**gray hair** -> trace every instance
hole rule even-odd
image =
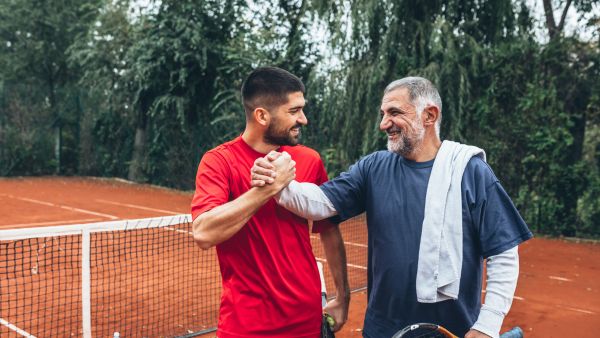
[[[392,82],[384,89],[384,95],[385,95],[394,90],[402,88],[406,88],[408,91],[411,103],[415,106],[418,118],[420,118],[423,111],[427,105],[433,105],[438,107],[440,113],[435,125],[435,131],[439,138],[440,127],[442,118],[442,102],[438,91],[434,85],[427,79],[420,77],[406,77]]]

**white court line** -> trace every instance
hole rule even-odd
[[[111,219],[119,219],[116,216],[102,213],[95,212],[83,209],[57,204],[28,198],[21,197],[17,197],[12,195],[4,194],[0,194],[0,196],[5,196],[11,198],[38,204],[49,206],[56,207],[72,211],[99,216]]]
[[[553,304],[557,307],[562,308],[569,310],[587,314],[595,314],[595,312],[587,310],[577,308],[566,306],[561,305],[557,304]],[[524,301],[525,299],[522,297],[516,296],[512,297],[516,300]],[[485,293],[485,290],[483,290],[483,293]]]
[[[168,227],[161,227],[161,229],[165,229],[166,230],[178,232],[193,236],[193,233],[189,231],[178,229],[173,228],[166,226]]]
[[[344,241],[344,244],[348,245],[361,247],[366,248],[368,248],[368,245],[359,243],[351,242]],[[312,236],[309,236],[313,239],[319,239],[319,237],[310,235]]]
[[[183,233],[191,235],[193,235],[193,233],[189,231],[167,227],[164,227],[164,229]],[[367,270],[367,267],[347,263],[347,265],[353,267]],[[344,242],[345,244],[352,245],[362,246],[367,247],[367,245],[364,245],[356,243],[348,242]],[[326,262],[326,260],[321,258],[317,258],[317,260],[319,260],[323,262]],[[314,239],[318,239],[318,237],[316,236],[309,236]]]
[[[579,312],[587,314],[595,314],[595,312],[587,310],[576,308],[565,306],[560,305],[556,304],[557,307],[567,309],[573,311]]]
[[[161,229],[178,232],[190,235],[193,235],[193,233],[189,231],[178,229],[173,228],[169,227],[164,227]],[[350,267],[366,270],[367,270],[367,267],[353,264],[349,263],[347,263],[347,266]],[[327,260],[323,258],[317,257],[315,257],[317,261],[324,262],[324,263],[328,261]],[[310,237],[314,237],[316,236],[312,236]]]
[[[84,219],[70,220],[54,221],[48,222],[26,223],[16,224],[0,225],[0,227],[18,227],[29,226],[46,225],[67,224],[77,223],[80,222],[89,222],[103,220],[98,218],[93,218],[91,219]]]
[[[359,269],[367,270],[367,267],[353,264],[347,263],[347,266]],[[327,260],[323,258],[317,257],[315,257],[317,261],[323,262],[327,262]]]
[[[514,295],[513,298],[515,300],[523,301],[526,300],[522,297],[521,297]],[[485,294],[486,292],[486,290],[482,290],[482,294]]]
[[[557,280],[562,281],[566,281],[570,282],[573,280],[571,279],[561,277],[553,276],[548,276],[549,279]]]
[[[32,338],[36,338],[35,336],[21,329],[10,323],[2,318],[0,318],[0,324],[1,324],[16,332],[22,336],[25,337]]]
[[[178,232],[190,235],[193,235],[193,233],[185,230],[178,229],[167,227],[161,228],[166,230]],[[353,264],[349,263],[347,263],[347,266],[359,269],[367,270],[367,267]],[[315,257],[317,261],[323,262],[327,262],[327,260],[323,258]],[[314,237],[316,236],[312,236],[310,237]]]
[[[121,206],[125,206],[127,207],[140,209],[150,211],[155,211],[164,213],[169,214],[171,214],[176,215],[181,213],[179,212],[175,212],[167,210],[152,208],[142,206],[138,205],[123,203],[121,203],[110,201],[100,199],[96,199],[95,201],[103,203]]]

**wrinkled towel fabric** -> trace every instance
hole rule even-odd
[[[461,183],[463,174],[467,164],[473,156],[479,156],[486,162],[485,152],[479,148],[450,141],[444,141],[441,146],[435,158],[426,193],[425,212],[420,243],[416,282],[417,300],[422,303],[433,303],[445,300],[458,298],[462,265],[463,244]]]

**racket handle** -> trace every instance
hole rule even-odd
[[[326,287],[326,286],[324,278],[323,264],[321,262],[317,261],[317,265],[319,273],[321,286],[321,291],[322,305],[323,309],[327,304]]]
[[[524,334],[521,328],[517,326],[506,332],[500,335],[500,338],[523,338],[524,336]]]

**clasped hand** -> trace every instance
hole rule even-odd
[[[280,152],[272,151],[264,157],[256,159],[252,168],[251,169],[251,187],[259,187],[268,186],[278,192],[289,184],[296,176],[296,163],[287,152]]]
[[[256,159],[252,168],[251,169],[251,187],[261,187],[266,185],[275,183],[277,178],[283,175],[293,174],[293,177],[290,181],[295,178],[295,166],[296,162],[292,160],[290,155],[286,152],[271,151],[266,156]],[[288,181],[285,186],[290,183]]]

